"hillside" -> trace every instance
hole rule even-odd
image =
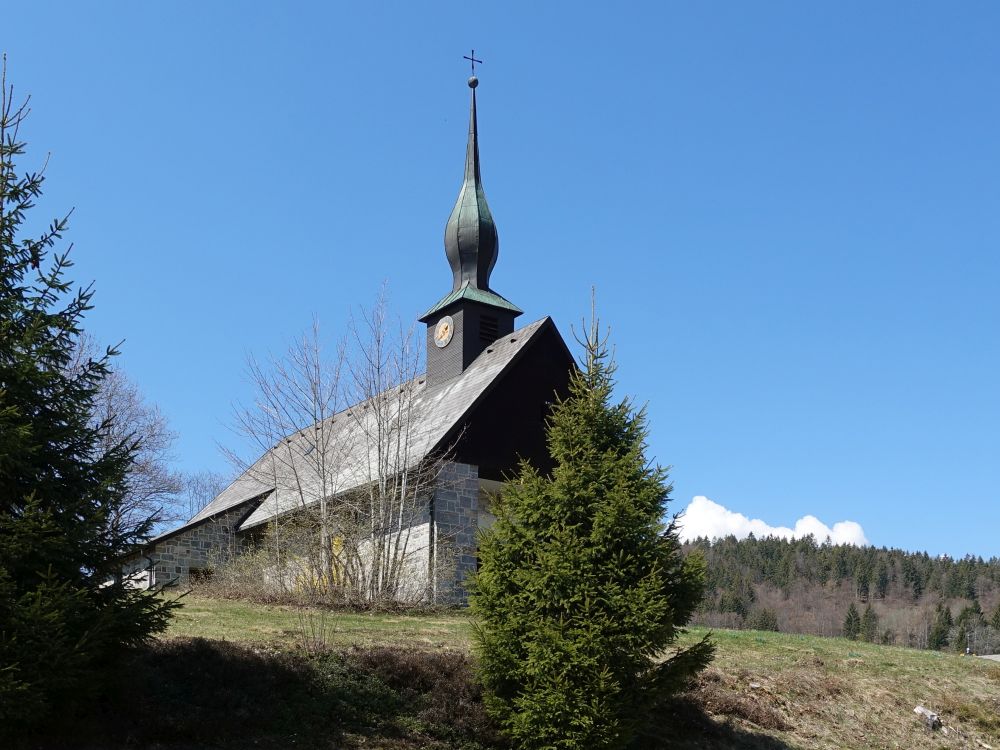
[[[732,742],[728,747],[858,748],[1000,748],[1000,665],[985,659],[849,641],[844,639],[749,631],[715,631],[718,648],[716,659],[692,692],[693,700],[715,718],[754,735],[766,734],[777,744]],[[912,709],[921,704],[939,714],[946,730],[930,733]],[[719,746],[692,741],[681,746],[692,748]]]
[[[117,693],[104,697],[96,714],[73,724],[73,747],[123,746],[169,750],[198,747],[437,748],[505,748],[483,711],[471,667],[469,618],[461,611],[422,616],[344,614],[189,597],[166,636],[126,666]],[[716,631],[718,650],[714,663],[662,719],[670,744],[649,743],[648,747],[781,749],[786,748],[1000,748],[1000,664],[984,659],[826,638],[753,631]],[[945,728],[932,734],[912,711],[919,703],[939,713]],[[66,747],[57,735],[29,747]],[[685,639],[699,638],[706,631],[694,627]]]
[[[851,603],[861,612],[871,606],[871,639],[882,643],[959,651],[968,646],[978,652],[1000,651],[1000,558],[984,559],[970,556],[959,560],[884,548],[820,544],[810,537],[792,541],[775,538],[756,539],[752,536],[740,541],[730,537],[711,542],[701,539],[684,546],[687,551],[703,554],[707,563],[707,593],[696,621],[710,627],[765,627],[787,632],[829,636],[840,635]],[[935,624],[941,629],[935,638]]]

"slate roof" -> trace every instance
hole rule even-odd
[[[554,324],[547,316],[499,339],[479,355],[462,374],[431,388],[427,388],[425,376],[420,376],[413,381],[413,411],[415,426],[410,436],[407,465],[413,466],[434,450],[447,449],[461,427],[465,417],[529,346],[540,337],[541,332]],[[284,513],[301,507],[302,495],[281,482],[268,481],[273,466],[280,465],[279,471],[295,471],[284,457],[290,454],[303,455],[304,451],[289,451],[283,446],[282,452],[269,451],[180,529],[171,530],[170,535],[250,500],[264,496],[257,508],[242,522],[241,530],[256,526]],[[364,412],[367,404],[359,404],[330,417],[333,440],[342,452],[333,463],[325,494],[333,495],[361,485],[373,477],[366,451]],[[299,433],[286,439],[294,449],[294,441],[305,439]],[[320,497],[318,490],[305,493],[308,497]]]

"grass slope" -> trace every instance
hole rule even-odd
[[[1000,750],[1000,665],[981,659],[829,638],[750,631],[715,631],[716,659],[679,706],[674,720],[684,725],[686,737],[680,747],[909,748],[981,748],[985,744]],[[167,635],[298,644],[321,615],[286,607],[264,607],[241,602],[189,598]],[[324,617],[331,646],[382,646],[469,651],[472,623],[463,611],[423,616],[330,613]],[[918,703],[940,714],[947,732],[928,733],[912,710]],[[684,638],[690,642],[704,635],[705,629],[693,628]]]
[[[979,658],[854,642],[845,639],[748,631],[714,631],[718,649],[713,665],[702,675],[688,696],[711,716],[732,727],[750,731],[762,730],[780,744],[751,744],[747,747],[842,748],[1000,748],[1000,664]],[[912,710],[920,704],[939,714],[945,729],[931,734]],[[708,747],[694,741],[681,747]],[[687,638],[700,634],[693,630]]]
[[[300,645],[303,640],[324,639],[329,646],[404,646],[423,649],[469,649],[471,628],[465,612],[450,610],[438,615],[431,614],[418,616],[386,613],[329,612],[322,610],[273,605],[259,605],[243,601],[212,599],[189,595],[182,598],[183,605],[172,621],[166,638],[195,637],[253,643],[281,643],[292,646]]]
[[[102,708],[74,726],[73,745],[60,744],[66,737],[37,738],[25,747],[127,747],[167,750],[201,747],[423,748],[477,750],[506,747],[483,712],[470,657],[471,622],[464,612],[413,615],[333,613],[190,597],[164,638],[125,667],[116,693],[101,697]],[[1000,748],[1000,664],[986,660],[818,637],[749,631],[716,631],[717,655],[713,664],[663,718],[667,742],[648,747],[781,749],[788,748]],[[919,703],[940,714],[945,728],[932,734],[912,710]],[[697,627],[684,636],[685,641],[701,637],[705,631]]]

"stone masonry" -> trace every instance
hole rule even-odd
[[[243,542],[236,534],[237,528],[247,514],[247,504],[243,504],[154,544],[153,550],[147,552],[145,557],[153,561],[153,575],[149,586],[159,586],[175,584],[187,585],[192,570],[205,570],[234,555],[243,551]]]
[[[477,566],[477,532],[480,513],[480,484],[477,466],[451,461],[442,468],[434,494],[434,510],[433,514],[438,584],[437,595],[444,601],[460,604],[466,603],[468,594],[464,583]],[[138,583],[145,586],[188,585],[193,571],[207,570],[246,550],[245,536],[237,531],[251,509],[251,503],[244,503],[153,543],[143,556],[130,560],[125,572],[133,575]],[[414,579],[409,589],[426,590],[429,557],[427,516],[424,522],[414,527],[414,560],[423,559],[412,572]],[[152,561],[151,574],[147,575]]]
[[[476,550],[477,544],[476,534],[479,510],[479,486],[478,467],[474,465],[452,462],[444,467],[438,479],[438,484],[434,497],[434,517],[440,554],[448,553],[450,563],[454,566],[453,588],[451,592],[441,592],[458,603],[465,603],[468,595],[464,585],[468,575],[476,570],[477,562]],[[448,587],[442,580],[442,588]]]

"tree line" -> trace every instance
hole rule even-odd
[[[707,562],[706,593],[697,619],[714,626],[785,630],[825,635],[838,635],[926,648],[966,647],[967,642],[984,646],[992,635],[986,628],[1000,629],[1000,613],[992,624],[994,610],[1000,610],[1000,559],[969,555],[960,559],[892,548],[835,544],[809,536],[793,540],[772,537],[760,538],[751,535],[741,541],[732,536],[715,540],[697,539],[685,545],[687,552],[699,551]],[[1000,647],[1000,637],[993,637],[990,645]]]

